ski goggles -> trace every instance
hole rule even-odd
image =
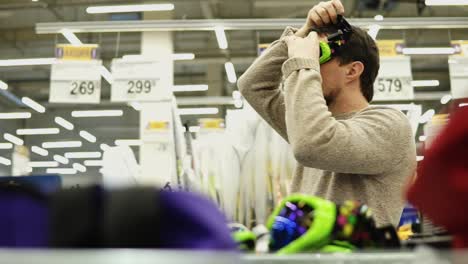
[[[319,33],[324,33],[328,34],[327,41],[328,42],[320,41],[320,60],[319,58],[320,65],[329,61],[338,54],[343,47],[349,40],[353,32],[352,26],[350,25],[342,15],[338,15],[337,19],[337,23],[323,28],[315,29],[311,29],[311,31],[315,31]]]
[[[347,201],[341,205],[336,205],[331,202],[317,197],[297,194],[286,198],[274,211],[268,220],[267,227],[270,231],[270,250],[279,254],[290,254],[311,251],[318,251],[326,253],[337,252],[351,252],[358,248],[399,247],[400,244],[395,229],[391,226],[380,229],[376,228],[374,220],[368,207],[357,202],[353,201]]]

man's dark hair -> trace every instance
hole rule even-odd
[[[371,102],[374,94],[374,90],[373,86],[379,70],[380,64],[378,47],[373,39],[365,31],[360,28],[352,26],[353,32],[350,38],[340,50],[337,57],[341,65],[350,63],[354,61],[358,61],[362,62],[364,66],[364,70],[360,77],[361,85],[361,91],[368,102]]]

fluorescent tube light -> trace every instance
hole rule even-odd
[[[11,134],[7,133],[4,134],[4,139],[16,145],[24,145],[24,141],[21,139]]]
[[[13,148],[13,144],[11,143],[0,143],[0,149],[4,150],[7,149],[11,149]]]
[[[195,54],[193,53],[175,53],[177,54],[172,54],[172,59],[176,61],[181,60],[194,60],[195,58]]]
[[[440,85],[440,82],[437,80],[413,80],[411,83],[412,86],[415,87],[436,87]]]
[[[408,55],[451,55],[455,53],[455,49],[450,47],[439,47],[435,48],[403,48],[403,54]]]
[[[19,135],[53,135],[61,133],[59,132],[61,131],[57,128],[36,128],[34,129],[17,129],[16,134]]]
[[[74,129],[74,125],[70,122],[66,120],[61,117],[55,117],[55,123],[59,125],[68,130],[72,130]]]
[[[377,14],[379,15],[374,16],[374,19],[377,21],[383,21],[384,19],[383,15]]]
[[[381,26],[376,24],[372,24],[374,25],[370,25],[368,32],[367,32],[372,39],[376,40],[377,38],[377,36],[381,28]]]
[[[468,5],[468,0],[426,0],[425,3],[428,6],[441,6],[458,5]]]
[[[105,151],[110,148],[110,146],[106,144],[101,144],[100,147],[102,151]]]
[[[79,135],[83,138],[92,143],[95,143],[97,140],[95,136],[86,131],[83,130],[79,132]]]
[[[121,110],[97,110],[93,111],[72,111],[71,115],[74,117],[112,117],[123,116],[123,111]]]
[[[29,167],[36,168],[49,168],[58,167],[59,165],[59,163],[55,161],[46,161],[44,162],[29,162]]]
[[[8,84],[0,80],[0,89],[7,90],[8,88]]]
[[[459,107],[464,107],[468,106],[468,103],[461,103],[460,102]]]
[[[228,44],[224,28],[223,26],[216,26],[215,28],[215,32],[219,48],[222,49],[226,49],[228,48]]]
[[[100,6],[91,6],[86,9],[86,12],[90,14],[111,13],[118,13],[137,12],[160,11],[169,11],[174,10],[174,4],[138,4],[136,5],[122,5]]]
[[[42,145],[42,147],[47,149],[66,148],[74,148],[83,146],[81,141],[60,141],[58,142],[44,142]]]
[[[11,164],[11,160],[8,159],[3,157],[0,157],[0,164],[2,164],[6,166],[10,166]]]
[[[55,58],[32,58],[30,59],[12,59],[0,60],[0,67],[19,66],[25,66],[44,65],[49,65],[53,64],[56,60]]]
[[[103,161],[101,160],[85,160],[84,163],[85,166],[92,167],[102,167],[103,165]]]
[[[177,85],[173,86],[173,92],[184,92],[201,91],[207,91],[208,89],[208,85],[204,84],[200,85]]]
[[[31,118],[32,114],[28,112],[12,112],[10,113],[0,113],[0,119],[27,119]]]
[[[236,90],[232,92],[232,96],[234,100],[240,100],[242,96],[242,94],[238,91]]]
[[[131,102],[127,104],[133,108],[133,109],[137,111],[141,111],[143,106],[142,105],[141,103],[137,102]]]
[[[129,140],[119,139],[120,140],[115,140],[115,145],[120,146],[141,146],[143,144],[142,140],[137,139],[133,140]]]
[[[434,109],[430,109],[428,110],[422,115],[421,116],[419,122],[422,124],[424,124],[430,121],[435,114],[435,110]]]
[[[48,156],[49,152],[46,150],[37,146],[32,146],[31,149],[31,151],[39,155],[44,157],[47,156]]]
[[[418,162],[424,160],[424,156],[417,156],[417,160]]]
[[[101,158],[102,155],[101,152],[67,152],[69,153],[65,153],[65,157],[69,159],[76,159],[93,158]]]
[[[237,82],[237,78],[233,63],[231,62],[226,62],[225,65],[225,69],[228,79],[229,82],[231,83],[235,83]]]
[[[79,38],[69,29],[63,29],[59,32],[73,45],[81,45],[83,44]]]
[[[103,78],[110,84],[113,84],[114,78],[113,80],[113,75],[111,73],[105,66],[101,65],[100,68],[100,73]]]
[[[451,99],[452,101],[452,97],[449,93],[448,95],[444,95],[441,99],[441,104],[447,104]]]
[[[54,160],[60,163],[65,165],[69,163],[69,160],[66,158],[60,155],[54,155]]]
[[[23,103],[32,109],[40,113],[44,113],[46,111],[45,107],[28,97],[24,97],[21,99]]]
[[[217,108],[180,108],[178,109],[179,115],[204,115],[217,114],[219,113],[219,109]]]
[[[242,108],[243,104],[243,101],[239,99],[238,99],[234,101],[234,106],[237,108]]]
[[[86,167],[78,163],[74,163],[73,166],[74,169],[80,172],[86,172],[87,168],[86,170]]]
[[[419,138],[419,141],[422,142],[426,141],[427,137],[423,135],[424,136],[420,136]]]
[[[57,174],[68,175],[72,175],[77,173],[76,169],[70,168],[51,168],[47,169],[46,173],[51,174]]]

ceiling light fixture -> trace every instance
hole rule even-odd
[[[48,169],[47,169],[46,173],[51,174],[71,175],[73,175],[77,173],[76,169],[70,168],[50,168]]]
[[[11,143],[0,143],[0,149],[2,150],[11,149],[13,148],[13,144]]]
[[[235,83],[237,82],[237,78],[233,63],[231,62],[226,62],[225,65],[225,69],[228,79],[229,82],[231,83]]]
[[[130,140],[126,139],[117,139],[119,140],[115,140],[115,145],[120,146],[139,146],[143,145],[143,141],[139,139]]]
[[[223,26],[216,26],[215,29],[214,29],[218,44],[219,48],[224,50],[228,48],[228,44],[224,28]]]
[[[403,54],[406,55],[452,55],[455,53],[455,49],[450,47],[437,47],[433,48],[403,48]]]
[[[49,152],[46,150],[37,146],[32,146],[31,149],[32,152],[44,157],[49,155]]]
[[[68,164],[69,164],[69,160],[66,158],[60,155],[54,155],[54,160],[60,163],[65,165]]]
[[[45,107],[28,97],[24,97],[21,99],[23,103],[32,109],[38,112],[39,113],[44,113],[46,111]]]
[[[45,161],[43,162],[29,162],[29,167],[34,168],[49,168],[58,167],[59,165],[59,163],[55,161]]]
[[[373,24],[369,26],[369,28],[368,32],[367,32],[372,39],[375,40],[377,39],[377,36],[381,28],[381,26],[376,24]]]
[[[8,88],[8,84],[0,80],[0,89],[7,90]]]
[[[451,99],[452,101],[452,96],[449,94],[445,95],[441,98],[441,104],[447,104]]]
[[[105,66],[101,65],[99,69],[100,69],[100,73],[103,78],[110,84],[113,84],[114,80],[113,75],[111,73]]]
[[[16,134],[19,135],[55,135],[60,133],[60,129],[56,128],[37,128],[33,129],[17,129]]]
[[[101,152],[67,152],[69,153],[65,153],[65,157],[69,159],[76,159],[93,158],[101,158],[102,155]]]
[[[4,139],[16,145],[22,146],[23,144],[24,146],[24,141],[21,139],[11,134],[7,133],[4,134]]]
[[[174,91],[172,92],[185,92],[202,91],[207,91],[208,89],[208,85],[204,84],[200,84],[202,85],[174,85],[172,90]]]
[[[422,115],[421,116],[419,122],[420,124],[424,124],[430,121],[435,114],[435,110],[434,109],[430,109],[428,110]]]
[[[8,159],[3,157],[0,157],[0,164],[2,164],[6,166],[10,166],[11,164],[11,160]]]
[[[105,151],[110,148],[110,146],[104,143],[99,145],[101,146],[100,147],[102,151]]]
[[[81,45],[83,44],[79,38],[69,29],[65,29],[67,28],[60,30],[60,32],[67,40],[68,41],[73,45]]]
[[[83,146],[81,141],[60,141],[58,142],[46,142],[42,143],[42,147],[47,149],[66,148],[74,148]]]
[[[86,172],[87,168],[86,170],[86,167],[78,163],[74,163],[73,166],[74,169],[80,172],[84,172],[82,173]]]
[[[76,118],[85,117],[114,117],[123,116],[123,111],[121,110],[93,110],[91,111],[72,111],[71,115]]]
[[[102,160],[85,160],[84,163],[85,166],[92,167],[102,167],[104,163],[103,162]]]
[[[185,60],[194,60],[195,58],[195,54],[193,53],[174,53],[176,54],[172,54],[172,58],[174,61]]]
[[[441,6],[458,5],[468,5],[468,0],[425,0],[425,4],[428,6]]]
[[[137,12],[160,11],[170,11],[174,10],[174,4],[139,4],[137,5],[123,5],[101,6],[91,6],[86,9],[86,12],[90,14],[113,13],[118,13]]]
[[[70,122],[66,120],[61,117],[55,117],[54,122],[55,120],[55,123],[70,131],[74,129],[74,125]]]
[[[12,112],[10,113],[0,113],[0,119],[27,119],[31,118],[32,114],[28,112]]]
[[[180,108],[178,109],[179,115],[204,115],[217,114],[219,113],[219,109],[217,108]]]
[[[383,15],[377,14],[379,15],[374,16],[374,19],[377,21],[383,21],[384,19]]]
[[[25,66],[46,65],[51,65],[57,60],[54,58],[32,58],[30,59],[12,59],[0,60],[0,67]]]
[[[97,138],[93,135],[90,133],[86,131],[83,130],[79,132],[79,135],[83,138],[92,143],[95,143],[97,140]]]
[[[436,87],[440,85],[440,84],[439,80],[414,80],[410,82],[413,87]]]

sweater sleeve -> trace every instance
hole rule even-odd
[[[271,44],[269,48],[265,50],[239,79],[238,86],[241,93],[247,101],[263,119],[267,121],[287,142],[288,136],[286,131],[284,95],[280,88],[282,77],[281,67],[288,58],[288,48],[286,44],[282,39],[286,36],[294,34],[295,29],[288,27],[284,32],[281,38]]]
[[[285,105],[287,133],[296,159],[303,166],[342,173],[357,174],[377,174],[391,170],[405,157],[398,156],[399,149],[404,149],[405,145],[410,144],[412,138],[411,127],[406,117],[399,111],[391,108],[377,109],[369,108],[362,111],[359,115],[347,120],[336,120],[329,111],[323,95],[319,63],[315,60],[303,58],[291,58],[285,62],[282,69],[285,79]]]

